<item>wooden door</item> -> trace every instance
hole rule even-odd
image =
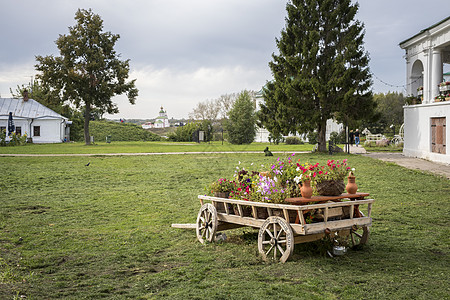
[[[441,117],[439,118],[431,118],[431,150],[435,153],[446,154],[446,119],[445,117]]]

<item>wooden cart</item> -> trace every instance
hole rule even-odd
[[[271,260],[285,262],[292,253],[295,244],[318,240],[329,234],[341,236],[350,236],[353,246],[367,243],[369,235],[369,226],[371,226],[371,212],[373,199],[364,199],[370,195],[362,192],[354,194],[343,194],[339,196],[320,196],[309,198],[292,198],[286,199],[287,204],[280,204],[256,202],[214,197],[202,195],[198,195],[201,205],[195,226],[198,240],[202,243],[214,241],[218,232],[239,227],[247,226],[259,229],[258,240],[258,249],[264,260]],[[314,212],[315,221],[311,223],[305,222],[305,216]],[[366,216],[361,212],[360,207],[365,207]]]

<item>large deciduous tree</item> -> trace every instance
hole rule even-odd
[[[346,124],[353,121],[371,117],[375,107],[370,88],[372,83],[368,64],[369,58],[363,47],[364,27],[360,22],[354,19],[358,8],[358,3],[352,4],[350,0],[290,0],[286,6],[287,14],[285,27],[281,32],[281,37],[275,41],[280,54],[272,54],[273,60],[269,63],[274,79],[266,84],[264,91],[264,98],[259,117],[261,122],[272,134],[307,133],[316,130],[318,134],[318,151],[326,151],[326,121],[331,118]]]
[[[229,142],[233,144],[249,144],[253,142],[256,134],[256,122],[255,105],[252,96],[251,92],[247,91],[242,91],[239,95],[233,104],[231,109],[228,114],[229,118],[225,124],[225,129],[228,130],[228,134]]]
[[[385,94],[384,93],[374,94],[374,100],[377,104],[376,112],[381,116],[379,122],[387,128],[388,128],[392,125],[397,126],[401,126],[404,120],[403,113],[403,107],[405,103],[405,98],[402,93],[394,92],[389,92]]]
[[[129,60],[120,60],[114,48],[116,42],[120,36],[109,32],[103,32],[103,20],[91,10],[79,9],[75,15],[76,25],[69,27],[69,35],[60,35],[56,42],[61,56],[37,56],[36,70],[41,72],[37,77],[53,90],[58,92],[64,101],[68,100],[77,107],[84,109],[84,136],[86,144],[90,144],[89,129],[89,123],[91,111],[96,109],[104,113],[118,113],[118,106],[111,100],[115,95],[126,94],[130,103],[134,105],[138,92],[134,80],[127,81],[129,76]]]

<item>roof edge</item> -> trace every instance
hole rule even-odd
[[[406,43],[411,40],[430,30],[435,27],[436,27],[441,24],[446,22],[446,21],[450,20],[450,16],[430,26],[429,27],[422,30],[418,33],[411,37],[399,43],[400,48],[402,44]]]

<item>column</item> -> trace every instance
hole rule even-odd
[[[427,50],[424,54],[424,60],[423,81],[423,95],[424,99],[423,103],[429,103],[432,101],[430,100],[431,94],[431,68],[432,70],[431,64],[432,64],[431,60],[432,54],[431,56],[431,51],[432,50],[428,49]]]
[[[442,82],[443,74],[442,54],[440,49],[438,49],[434,48],[432,52],[432,59],[431,80],[431,98],[433,103],[435,97],[439,94],[439,87],[438,85]]]

